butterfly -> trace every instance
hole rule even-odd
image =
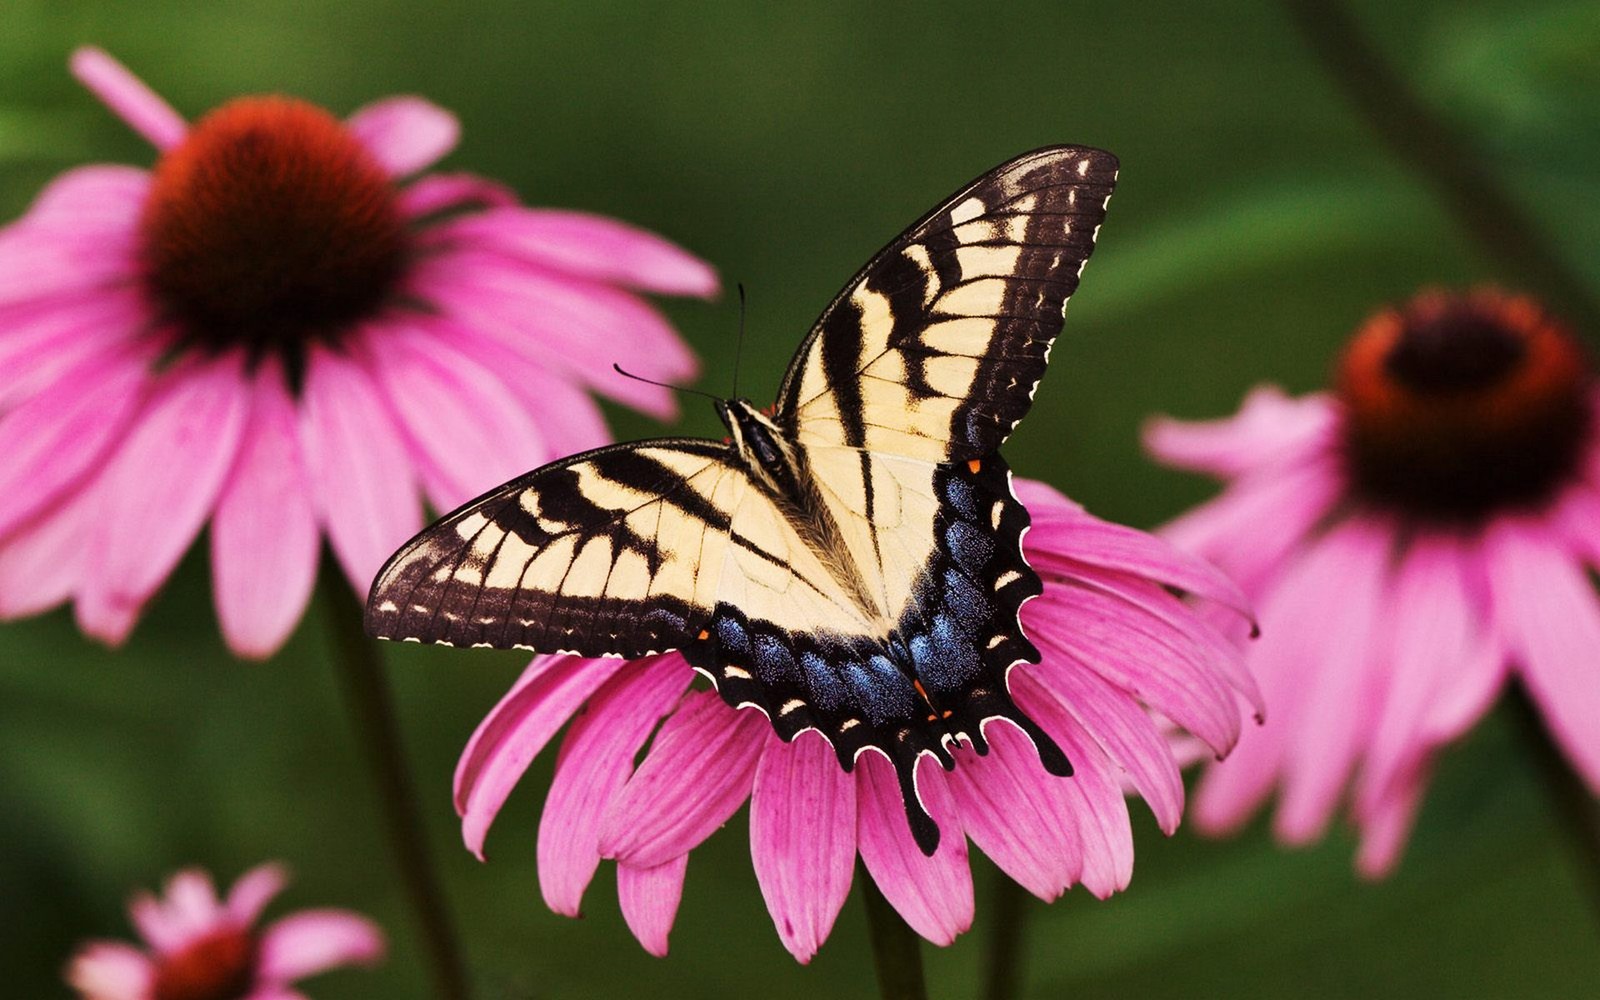
[[[380,571],[366,606],[365,628],[376,637],[453,645],[630,658],[676,650],[735,708],[758,708],[785,741],[811,729],[829,740],[846,772],[863,752],[880,752],[894,765],[912,834],[925,854],[936,851],[940,831],[917,795],[915,769],[924,755],[953,770],[952,749],[964,743],[986,754],[985,725],[1004,718],[1029,736],[1049,773],[1071,775],[1064,752],[1010,699],[1006,674],[1015,664],[1041,659],[1019,624],[1020,606],[1043,589],[1020,547],[1029,519],[998,450],[1027,411],[1104,216],[1119,166],[1114,155],[1090,147],[1056,146],[1018,156],[962,188],[876,254],[827,306],[792,360],[772,408],[739,398],[716,402],[729,439],[666,438],[604,447],[546,465],[469,502],[412,538]]]

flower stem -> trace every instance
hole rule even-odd
[[[1012,1000],[1019,995],[1023,981],[1022,961],[1027,923],[1032,898],[1025,889],[1004,874],[997,872],[990,909],[989,933],[983,971],[982,997],[986,1000]]]
[[[343,684],[346,705],[379,794],[390,844],[418,931],[438,1000],[467,1000],[469,994],[464,961],[427,844],[421,812],[405,756],[393,700],[380,652],[362,630],[362,609],[331,554],[324,553],[318,589]]]
[[[927,996],[922,962],[920,938],[904,921],[884,896],[864,867],[858,865],[857,874],[866,911],[877,980],[882,1000],[926,1000]]]
[[[1540,711],[1522,684],[1513,682],[1508,689],[1505,701],[1516,725],[1519,737],[1538,770],[1541,782],[1562,828],[1570,853],[1582,871],[1581,876],[1587,884],[1587,897],[1596,917],[1600,919],[1600,804],[1551,738]]]
[[[1506,278],[1537,294],[1592,336],[1600,333],[1600,303],[1576,271],[1569,267],[1531,215],[1502,188],[1490,171],[1493,160],[1477,151],[1445,121],[1435,115],[1365,34],[1342,0],[1284,0],[1285,8],[1311,51],[1384,144],[1430,185],[1447,210]]]

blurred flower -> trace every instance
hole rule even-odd
[[[1024,624],[1045,655],[1042,665],[1016,665],[1008,682],[1018,706],[1059,743],[1076,769],[1072,778],[1050,776],[1021,730],[998,721],[985,730],[992,752],[982,757],[962,747],[952,773],[921,760],[917,787],[943,834],[933,857],[924,856],[911,835],[893,768],[880,753],[866,753],[847,774],[826,742],[813,731],[784,744],[760,711],[735,711],[712,690],[687,691],[694,673],[678,653],[629,662],[558,656],[539,657],[479,726],[457,767],[456,801],[467,846],[480,856],[489,826],[530,762],[570,717],[538,832],[538,865],[544,899],[554,911],[573,916],[602,858],[616,858],[621,910],[639,941],[653,954],[665,954],[691,852],[748,800],[754,871],[781,939],[798,961],[808,961],[825,940],[850,889],[856,854],[900,915],[924,938],[945,945],[970,926],[975,911],[967,836],[1023,887],[1047,901],[1077,882],[1102,899],[1128,884],[1134,857],[1123,781],[1143,795],[1165,833],[1179,825],[1185,790],[1154,709],[1225,755],[1240,735],[1239,693],[1255,693],[1235,646],[1169,591],[1169,586],[1240,609],[1244,599],[1220,573],[1148,535],[1096,519],[1047,486],[1018,480],[1016,489],[1033,516],[1025,553],[1046,582],[1044,595],[1024,605]]]
[[[604,442],[608,434],[589,389],[662,418],[676,413],[670,391],[613,375],[612,359],[649,357],[651,374],[667,381],[692,377],[697,362],[665,319],[636,292],[711,296],[718,284],[709,266],[658,237],[601,216],[520,207],[507,189],[469,174],[436,174],[401,183],[451,150],[459,132],[454,116],[417,97],[390,97],[341,121],[309,103],[282,97],[245,97],[223,105],[192,126],[104,52],[84,48],[71,61],[78,78],[162,153],[153,172],[104,164],[73,169],[49,184],[24,217],[0,232],[0,488],[0,616],[16,618],[73,599],[81,628],[104,641],[118,643],[209,518],[215,598],[225,640],[239,655],[267,656],[291,633],[313,586],[321,532],[362,594],[385,556],[421,525],[420,493],[442,510],[550,458]]]
[[[1583,351],[1571,333],[1529,298],[1484,289],[1464,295],[1430,291],[1373,317],[1355,336],[1340,361],[1336,394],[1289,399],[1272,387],[1255,389],[1234,418],[1201,424],[1157,419],[1146,435],[1149,449],[1168,464],[1214,474],[1230,482],[1224,493],[1168,526],[1165,536],[1228,570],[1257,604],[1263,633],[1248,659],[1266,697],[1270,717],[1226,763],[1211,766],[1197,794],[1196,823],[1220,833],[1236,828],[1280,785],[1275,831],[1287,843],[1306,843],[1321,836],[1348,788],[1361,840],[1357,869],[1371,878],[1388,873],[1398,861],[1437,753],[1482,718],[1510,678],[1525,687],[1554,739],[1589,785],[1600,792],[1600,602],[1585,569],[1600,563],[1600,456],[1594,434],[1598,390]]]
[[[164,899],[143,893],[130,903],[131,918],[149,950],[119,942],[97,941],[84,944],[67,968],[67,982],[88,1000],[305,1000],[291,983],[343,965],[373,965],[384,957],[384,935],[370,920],[349,911],[330,909],[300,911],[259,930],[254,926],[264,909],[284,886],[285,874],[276,865],[265,865],[248,872],[235,883],[226,901],[219,901],[209,874],[189,869],[170,878]]]

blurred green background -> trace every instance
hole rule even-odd
[[[751,290],[745,386],[766,396],[813,316],[867,255],[959,183],[1025,148],[1065,141],[1101,145],[1122,157],[1122,181],[1039,403],[1008,452],[1017,471],[1056,483],[1105,517],[1150,527],[1210,493],[1209,484],[1158,470],[1140,457],[1136,429],[1149,412],[1220,416],[1263,379],[1303,392],[1321,385],[1332,351],[1370,308],[1425,283],[1479,281],[1495,273],[1419,185],[1373,144],[1273,4],[855,4],[356,2],[310,4],[0,0],[0,218],[14,218],[52,174],[81,161],[151,162],[152,152],[69,79],[64,58],[80,42],[106,46],[190,117],[241,92],[287,91],[343,112],[390,92],[423,93],[461,115],[465,140],[445,165],[501,177],[531,202],[606,212],[655,228],[698,251]],[[282,654],[264,665],[232,662],[217,639],[204,560],[192,553],[121,652],[81,640],[65,612],[0,628],[0,958],[8,997],[61,997],[60,967],[79,938],[127,935],[124,895],[192,862],[230,878],[265,857],[288,860],[299,876],[280,906],[347,905],[373,914],[390,929],[396,954],[380,972],[338,972],[309,985],[317,998],[422,997],[424,979],[326,652],[325,623],[313,614]],[[1350,873],[1351,839],[1341,832],[1311,850],[1281,852],[1258,825],[1231,843],[1161,835],[1140,807],[1136,877],[1128,893],[1101,904],[1079,890],[1036,912],[1027,948],[1029,994],[1041,997],[1478,996],[1594,997],[1600,988],[1600,925],[1586,905],[1532,766],[1503,722],[1493,719],[1444,761],[1403,868],[1385,885],[1363,885]],[[604,869],[578,922],[545,910],[534,877],[534,833],[550,755],[535,766],[495,828],[487,866],[461,850],[449,801],[449,774],[468,733],[525,662],[521,656],[390,650],[400,707],[439,855],[483,1000],[537,996],[868,997],[874,994],[859,900],[852,900],[819,958],[802,969],[779,947],[751,873],[743,814],[696,854],[668,960],[648,958],[626,934]],[[1359,3],[1357,13],[1428,99],[1458,123],[1593,282],[1600,275],[1600,8],[1591,2]],[[727,391],[738,311],[728,298],[670,309],[706,362],[704,388]],[[974,994],[995,872],[981,860],[976,930],[927,959],[935,998]],[[720,435],[710,409],[689,399],[683,428]],[[619,437],[653,432],[647,420],[612,411]]]

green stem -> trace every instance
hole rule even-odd
[[[878,986],[882,1000],[926,1000],[927,996],[921,953],[921,939],[903,920],[883,895],[863,866],[858,866],[857,879],[865,906]]]
[[[462,953],[427,844],[422,814],[407,764],[393,700],[379,649],[363,632],[361,607],[330,553],[324,553],[318,590],[343,684],[346,706],[378,792],[391,848],[420,939],[438,1000],[468,1000],[469,992]]]
[[[1024,888],[1003,873],[996,872],[983,973],[983,1000],[1013,1000],[1020,994],[1024,976],[1022,964],[1027,922],[1031,909],[1032,898]]]
[[[1432,111],[1364,33],[1342,0],[1284,0],[1285,8],[1312,52],[1381,141],[1424,180],[1465,232],[1477,241],[1482,252],[1507,279],[1538,295],[1591,336],[1600,335],[1600,304],[1579,274],[1563,260],[1554,243],[1521,204],[1506,192],[1489,169],[1494,161],[1471,147],[1470,143]]]
[[[1504,702],[1516,725],[1520,740],[1537,768],[1541,783],[1559,821],[1571,856],[1579,868],[1587,889],[1586,895],[1596,917],[1600,919],[1600,804],[1551,738],[1538,707],[1521,683],[1512,683]]]

